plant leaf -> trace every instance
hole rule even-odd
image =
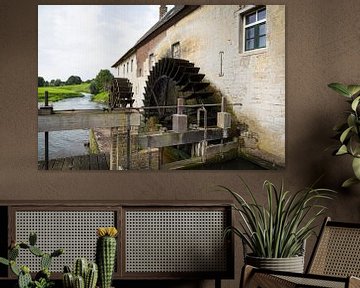
[[[349,127],[351,126],[355,126],[356,120],[356,116],[352,113],[350,113],[347,119],[347,123]]]
[[[9,260],[2,257],[0,257],[0,263],[5,265],[9,265]]]
[[[359,157],[360,155],[360,139],[358,135],[355,134],[351,136],[347,147],[348,147],[349,152],[355,157]]]
[[[340,155],[347,154],[348,152],[346,145],[342,145],[338,150],[336,153],[336,155]]]
[[[342,142],[343,144],[346,139],[349,133],[352,129],[354,127],[350,126],[352,127],[349,127],[345,130],[343,132],[340,137],[341,144]]]
[[[350,96],[353,96],[360,92],[360,85],[348,85],[347,87],[348,93],[349,91]]]
[[[356,97],[352,102],[351,107],[353,111],[357,111],[356,110],[359,104],[360,98],[360,96]]]
[[[360,180],[360,158],[354,157],[352,164],[352,166],[354,173],[356,177],[356,178]]]
[[[347,188],[353,185],[358,184],[360,183],[360,180],[355,177],[351,177],[353,178],[350,178],[343,182],[342,187]]]
[[[346,85],[339,83],[332,83],[327,86],[343,96],[350,98],[351,96],[350,92],[348,91],[348,87]]]

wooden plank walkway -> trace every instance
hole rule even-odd
[[[110,160],[109,153],[103,153],[99,154],[94,154],[77,156],[64,158],[52,159],[49,162],[49,170],[64,170],[62,171],[69,170],[109,170],[110,165]],[[38,170],[45,170],[45,161],[38,161]]]
[[[192,165],[199,165],[205,163],[202,161],[202,157],[194,157],[192,158],[186,159],[173,162],[165,164],[160,168],[163,170],[179,170],[188,167]]]

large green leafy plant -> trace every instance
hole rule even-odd
[[[352,158],[352,165],[354,176],[346,180],[342,185],[343,187],[347,187],[355,184],[360,183],[360,136],[360,108],[359,104],[360,100],[360,85],[345,85],[338,83],[332,83],[328,85],[328,86],[335,91],[341,95],[347,98],[347,101],[350,105],[350,110],[346,112],[348,113],[346,122],[339,125],[334,128],[334,129],[338,134],[340,145],[334,153],[336,155],[344,155],[349,154]]]
[[[225,233],[232,232],[243,240],[243,243],[249,247],[252,252],[252,256],[258,257],[275,258],[285,258],[297,256],[302,254],[304,242],[313,233],[316,226],[315,221],[318,217],[324,213],[326,207],[317,203],[323,199],[331,199],[334,191],[327,189],[323,189],[305,188],[294,193],[285,190],[283,185],[278,189],[274,184],[267,180],[263,184],[267,194],[267,201],[266,206],[262,205],[257,201],[248,185],[242,180],[245,188],[245,192],[252,200],[246,202],[245,198],[238,193],[224,186],[219,186],[227,191],[235,198],[236,202],[233,207],[240,215],[239,227],[229,227]]]

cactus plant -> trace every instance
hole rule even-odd
[[[81,276],[84,280],[85,278],[86,272],[88,267],[88,263],[87,259],[83,258],[78,258],[75,262],[74,268],[74,272],[75,276]]]
[[[79,275],[76,275],[74,278],[73,284],[74,286],[72,287],[77,288],[85,288],[85,285],[83,277]]]
[[[52,258],[52,256],[50,254],[46,253],[44,253],[41,258],[41,264],[40,262],[41,268],[41,269],[45,269],[45,268],[49,269],[51,264]]]
[[[99,282],[101,288],[110,288],[111,286],[112,276],[114,269],[116,254],[116,241],[117,231],[115,227],[102,227],[97,229],[97,235],[100,237],[97,239],[96,254],[96,259],[99,271]]]
[[[30,233],[29,240],[29,244],[23,242],[17,243],[13,241],[10,246],[8,253],[8,260],[0,256],[0,263],[9,266],[14,274],[18,277],[18,284],[19,288],[27,288],[31,287],[40,288],[44,288],[51,287],[53,283],[50,280],[50,272],[49,270],[51,263],[53,257],[57,257],[64,253],[63,249],[58,249],[51,253],[52,254],[45,253],[39,248],[36,246],[37,237],[35,233]],[[41,257],[41,270],[37,273],[35,277],[35,281],[32,280],[29,267],[25,266],[19,267],[16,262],[20,249],[28,250],[29,252],[38,257]]]
[[[85,288],[95,288],[96,286],[97,281],[98,277],[98,267],[96,263],[89,263],[87,273],[86,271],[85,284]]]
[[[29,243],[31,246],[35,246],[37,241],[37,237],[36,233],[32,232],[31,232],[29,236]]]
[[[97,283],[98,275],[98,268],[96,264],[91,262],[90,261],[89,265],[87,259],[83,258],[77,258],[74,264],[74,271],[72,274],[70,267],[64,265],[63,282],[63,288],[95,288]]]
[[[32,281],[31,275],[30,274],[30,270],[27,266],[23,266],[21,269],[21,270],[18,277],[18,284],[19,288],[27,288],[31,285]]]
[[[68,273],[63,273],[62,279],[63,285],[64,288],[73,288],[74,278],[73,274],[70,272],[66,272]]]

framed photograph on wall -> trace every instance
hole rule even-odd
[[[38,170],[246,170],[281,169],[285,167],[285,5],[38,5]]]

